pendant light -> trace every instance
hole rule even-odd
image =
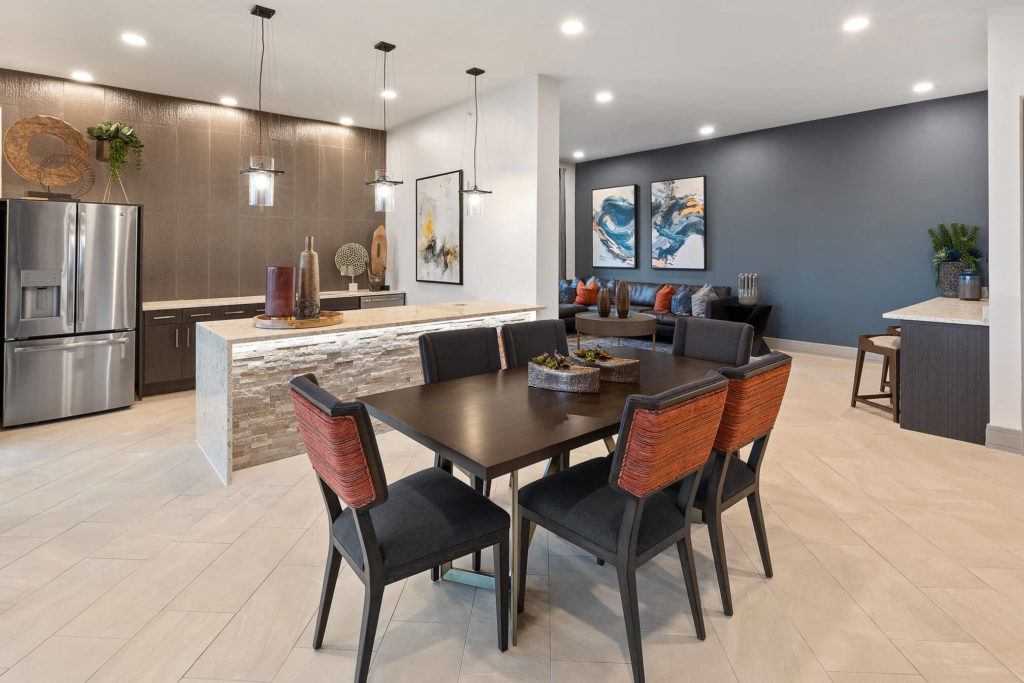
[[[485,71],[474,66],[465,72],[473,77],[474,125],[473,154],[473,165],[472,184],[465,189],[459,190],[465,200],[466,216],[483,216],[484,198],[493,192],[481,189],[477,185],[477,157],[479,125],[478,79]]]
[[[376,168],[374,180],[365,183],[374,187],[374,204],[376,212],[395,212],[395,186],[403,184],[402,180],[395,180],[389,177],[385,162],[386,158],[385,144],[380,146],[380,168]],[[395,45],[382,41],[375,44],[373,48],[383,53],[383,85],[380,93],[383,103],[383,121],[382,130],[387,133],[387,105],[389,100],[395,98],[396,94],[393,90],[389,89],[387,83],[387,62],[388,54],[396,49]]]
[[[262,89],[264,60],[266,48],[265,37],[265,22],[274,16],[277,10],[255,5],[249,13],[260,19],[260,58],[258,82],[258,142],[257,155],[250,157],[249,167],[240,172],[244,175],[248,175],[249,185],[248,202],[249,206],[271,207],[274,205],[274,176],[284,174],[284,170],[276,169],[273,156],[264,156],[262,147],[263,133]]]

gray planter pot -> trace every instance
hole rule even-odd
[[[959,296],[959,277],[966,269],[965,263],[958,261],[947,261],[939,264],[939,292],[942,297],[955,298]]]

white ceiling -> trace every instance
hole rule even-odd
[[[486,68],[488,89],[537,72],[561,79],[561,152],[565,157],[578,148],[595,158],[696,140],[699,126],[710,122],[723,135],[985,89],[986,85],[985,8],[998,2],[973,0],[576,0],[567,3],[543,0],[259,0],[279,12],[272,20],[277,76],[266,110],[332,121],[349,114],[360,125],[380,126],[379,116],[369,117],[376,41],[396,42],[398,114],[404,121],[465,98],[467,66]],[[255,87],[249,82],[252,29],[249,0],[49,0],[45,3],[5,2],[0,66],[62,77],[77,69],[91,72],[98,83],[213,102],[230,93],[244,106],[255,106]],[[841,31],[843,20],[858,13],[870,16],[872,27],[854,36]],[[587,28],[581,36],[565,37],[558,27],[569,16],[581,19]],[[144,49],[129,47],[118,38],[123,31],[138,32],[150,41]],[[936,89],[924,96],[911,92],[913,82],[933,80]],[[616,98],[607,106],[594,103],[595,91],[610,89]]]

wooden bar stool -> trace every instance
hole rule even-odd
[[[889,357],[883,357],[883,365],[880,383],[880,391],[885,391],[890,387],[889,366]],[[888,326],[886,333],[888,335],[897,336],[897,337],[901,335],[901,326]]]
[[[858,402],[884,410],[890,413],[897,424],[900,420],[899,406],[900,388],[899,377],[900,379],[899,365],[901,336],[897,334],[859,335],[854,381],[851,402],[851,407],[856,407]],[[865,355],[869,352],[883,356],[883,368],[880,394],[859,394],[860,385]],[[888,399],[891,405],[882,404],[876,399]],[[889,327],[889,332],[897,331],[897,328]],[[888,385],[889,391],[884,391]]]

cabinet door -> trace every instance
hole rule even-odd
[[[149,325],[144,328],[143,359],[144,378],[146,385],[164,382],[180,380],[182,376],[182,348],[181,326],[174,324],[168,325]]]
[[[195,378],[196,370],[196,352],[195,348],[196,322],[187,322],[182,325],[183,344],[182,357],[182,378],[187,380]]]

